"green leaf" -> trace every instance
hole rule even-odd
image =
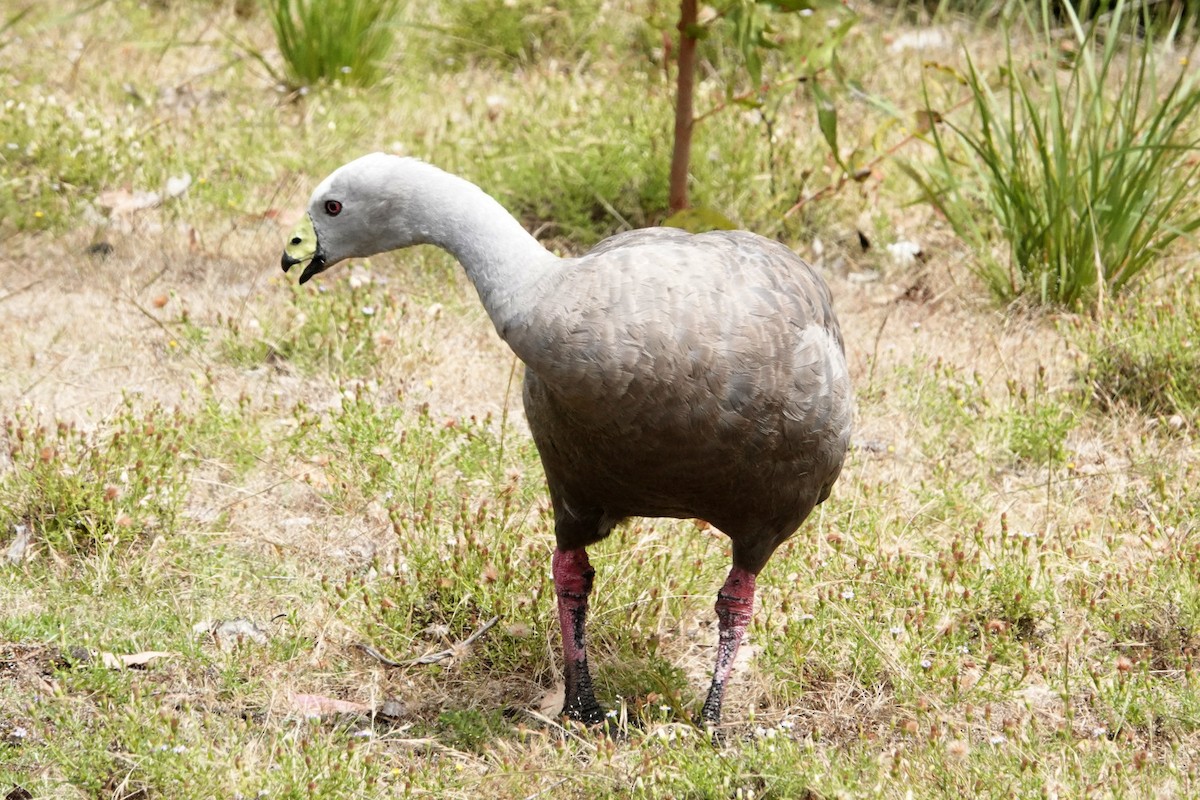
[[[847,80],[845,84],[857,97],[876,109],[896,120],[905,120],[906,116],[901,110],[883,97],[869,93],[858,80]]]
[[[814,74],[830,66],[834,61],[837,49],[850,31],[857,22],[857,16],[850,15],[836,26],[826,31],[823,39],[817,43],[808,51],[806,58],[810,75]]]
[[[829,146],[837,164],[844,169],[847,169],[839,153],[837,124],[838,124],[836,107],[830,96],[820,85],[816,78],[807,82],[812,92],[816,108],[819,128],[825,140]]]
[[[753,84],[757,86],[762,84],[762,61],[759,51],[763,41],[764,22],[756,12],[755,4],[742,2],[729,9],[725,18],[734,26],[734,40],[742,55],[743,62]]]
[[[751,47],[746,49],[743,53],[746,69],[754,86],[761,86],[762,82],[762,63],[761,58],[756,48]]]

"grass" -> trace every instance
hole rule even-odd
[[[322,2],[311,0],[269,0],[267,10],[290,85],[297,88],[311,86],[322,81],[337,81],[360,86],[370,86],[385,74],[395,35],[395,19],[401,7],[400,0],[337,0]]]
[[[1044,49],[1032,65],[1014,55],[1010,44],[998,85],[971,62],[964,77],[969,93],[972,120],[950,123],[950,134],[931,132],[938,157],[931,172],[910,169],[926,197],[976,253],[977,270],[994,294],[1006,303],[1022,296],[1040,304],[1092,309],[1158,265],[1176,240],[1200,229],[1200,217],[1191,188],[1197,174],[1195,113],[1200,104],[1200,90],[1193,71],[1181,69],[1152,46],[1135,44],[1138,25],[1151,22],[1140,18],[1135,4],[1118,2],[1104,24],[1081,22],[1070,7],[1064,7],[1071,36],[1067,44],[1057,44],[1049,12],[1043,3]]]
[[[484,0],[469,0],[461,3],[448,4],[440,9],[447,19],[434,29],[438,35],[434,49],[450,67],[470,63],[489,62],[501,68],[529,64],[546,58],[561,58],[571,62],[590,52],[602,37],[597,30],[608,22],[593,4],[574,0],[559,0],[549,3],[516,0],[497,6]]]
[[[1177,425],[1194,417],[1200,406],[1200,383],[1195,379],[1197,366],[1196,343],[1200,334],[1196,322],[1200,295],[1194,277],[1190,275],[1154,293],[1135,294],[1118,302],[1098,324],[1076,323],[1071,333],[1088,356],[1084,374],[1097,401],[1106,408],[1129,407],[1150,415],[1168,418],[1178,416]]]
[[[425,249],[350,263],[299,289],[278,272],[278,250],[315,181],[351,154],[378,148],[419,154],[469,176],[500,197],[556,248],[571,252],[616,229],[657,219],[670,97],[657,48],[676,11],[667,2],[651,10],[660,27],[644,37],[642,7],[618,3],[599,17],[579,50],[552,42],[514,65],[465,49],[452,66],[433,60],[455,8],[414,9],[387,78],[368,88],[329,83],[292,98],[245,48],[273,48],[271,17],[201,4],[107,4],[64,18],[31,11],[0,31],[14,113],[0,116],[0,203],[6,279],[0,290],[0,445],[0,795],[19,785],[35,797],[383,797],[398,796],[973,797],[1195,794],[1200,722],[1194,412],[1191,239],[1173,245],[1174,282],[1144,282],[1092,319],[1003,316],[978,306],[958,273],[966,256],[891,166],[783,221],[800,188],[837,179],[804,89],[772,95],[769,127],[760,114],[727,107],[697,129],[695,199],[805,252],[820,237],[859,397],[854,449],[832,497],[762,573],[757,613],[727,700],[728,738],[719,747],[693,725],[714,658],[713,596],[729,567],[727,539],[696,521],[634,520],[592,550],[597,573],[591,634],[597,691],[625,734],[618,740],[558,724],[552,711],[562,663],[548,565],[554,530],[538,461],[519,410],[520,373],[455,264]],[[847,76],[902,109],[922,108],[922,86],[907,79],[928,55],[888,51],[891,17],[864,16],[841,45]],[[97,204],[109,190],[156,190],[184,171],[194,179],[184,195],[120,215]],[[850,103],[838,110],[843,137],[877,138],[871,109]],[[999,37],[972,32],[979,74],[994,74],[1006,61]],[[904,267],[878,254],[891,237],[921,242],[926,262]],[[715,109],[731,89],[719,70],[706,75],[700,98]],[[644,40],[636,64],[626,58],[629,32]],[[110,669],[102,653],[132,658],[134,667]],[[469,646],[462,643],[494,616],[500,621]],[[1014,37],[1014,58],[1041,46]],[[235,621],[258,635],[218,633]],[[221,31],[238,19],[237,43]]]

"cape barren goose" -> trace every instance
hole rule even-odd
[[[586,550],[628,516],[698,518],[711,523],[732,540],[732,568],[716,599],[719,638],[714,676],[701,716],[707,724],[719,725],[725,685],[752,613],[756,578],[774,551],[828,495],[841,469],[851,430],[852,398],[841,334],[823,278],[785,246],[748,232],[689,233],[660,227],[613,235],[579,258],[558,258],[541,245],[496,201],[473,184],[420,161],[376,153],[345,164],[320,183],[282,258],[283,270],[305,263],[301,284],[338,262],[423,243],[449,251],[464,267],[498,333],[525,364],[524,403],[529,425],[542,461],[554,510],[557,547],[551,560],[565,655],[565,714],[589,724],[603,721],[586,660],[585,618],[594,575]]]

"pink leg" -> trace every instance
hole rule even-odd
[[[563,640],[565,688],[564,712],[571,718],[592,724],[604,721],[604,714],[596,700],[587,661],[585,641],[585,625],[588,600],[595,572],[591,566],[584,547],[572,550],[556,549],[552,561],[552,572],[558,603],[558,611]]]
[[[723,588],[719,591],[715,607],[719,625],[719,643],[712,684],[702,711],[702,718],[705,723],[716,726],[720,724],[723,696],[737,652],[752,617],[756,582],[756,575],[736,566],[731,569]]]

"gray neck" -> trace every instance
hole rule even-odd
[[[421,178],[421,192],[415,203],[423,224],[419,225],[422,240],[448,251],[462,264],[498,332],[504,337],[512,320],[532,301],[538,281],[555,268],[559,260],[538,242],[495,200],[470,182],[431,167]]]

